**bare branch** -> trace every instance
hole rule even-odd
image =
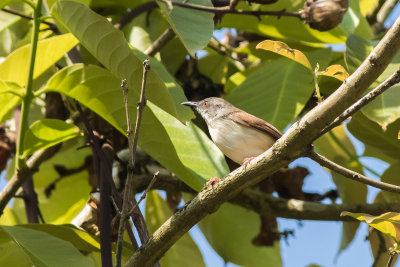
[[[146,189],[143,193],[141,197],[133,207],[128,213],[129,214],[133,214],[135,210],[141,202],[142,201],[144,200],[148,192],[152,187],[154,184],[159,173],[159,171],[157,171],[153,176],[152,180],[151,180]]]
[[[150,63],[148,59],[143,62],[143,71],[142,84],[140,98],[139,102],[137,106],[137,115],[135,129],[134,134],[132,131],[130,117],[129,113],[128,98],[128,88],[126,84],[126,80],[123,80],[121,85],[123,89],[124,103],[127,122],[127,131],[129,150],[128,176],[125,184],[123,201],[118,234],[117,246],[116,255],[116,262],[115,267],[121,267],[122,251],[122,247],[124,228],[125,223],[131,213],[136,210],[137,206],[138,205],[134,205],[133,211],[129,212],[129,206],[131,203],[131,197],[133,173],[133,168],[135,160],[136,151],[138,140],[140,127],[144,109],[146,104],[145,91],[146,88],[147,74],[150,69]]]
[[[310,151],[308,155],[309,157],[318,163],[322,166],[334,171],[346,177],[359,182],[375,187],[388,192],[400,193],[400,186],[398,186],[378,181],[372,179],[351,170],[347,169],[342,166],[331,161],[323,156],[319,154],[314,151]]]
[[[175,33],[170,26],[158,37],[158,39],[153,42],[144,52],[144,54],[151,56],[153,56],[167,43],[175,37]]]

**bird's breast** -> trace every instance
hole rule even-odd
[[[209,130],[212,140],[225,155],[237,163],[242,165],[244,159],[258,156],[272,146],[275,141],[275,139],[268,135],[260,131],[236,123],[230,119],[217,119],[209,124]]]

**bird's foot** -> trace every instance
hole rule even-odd
[[[220,181],[220,178],[216,177],[211,178],[207,183],[207,186],[214,186],[214,184]]]
[[[248,157],[250,158],[246,158],[243,160],[243,164],[241,164],[245,166],[249,163],[251,163],[249,162],[255,158],[253,157]]]

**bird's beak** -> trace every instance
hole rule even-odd
[[[198,106],[198,102],[191,102],[190,101],[181,103],[183,105],[193,107],[197,107]]]

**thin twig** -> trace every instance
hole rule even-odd
[[[378,86],[360,99],[347,109],[330,124],[321,132],[321,136],[322,135],[328,132],[334,128],[338,126],[344,121],[351,116],[356,112],[369,103],[381,94],[391,87],[400,82],[400,69],[399,69]]]
[[[204,6],[193,4],[163,0],[157,0],[167,4],[171,4],[174,6],[201,11],[206,12],[213,13],[217,15],[227,14],[248,15],[256,16],[257,18],[264,15],[276,16],[279,18],[283,16],[294,17],[301,19],[300,13],[296,12],[297,13],[288,12],[284,9],[279,11],[266,11],[258,10],[260,11],[247,10],[243,10],[231,9],[230,6],[220,7],[214,7]]]
[[[33,20],[33,17],[10,9],[4,8],[0,9],[4,12],[18,16],[25,19],[32,20]],[[56,28],[56,25],[50,22],[42,21],[40,22],[49,26],[51,30],[55,30],[53,29]]]
[[[391,267],[392,263],[394,259],[394,257],[396,253],[395,252],[391,252],[388,254],[390,254],[386,267]]]
[[[128,88],[126,84],[126,80],[123,80],[121,86],[123,90],[124,101],[126,117],[127,121],[127,131],[129,150],[128,176],[125,184],[123,202],[121,214],[120,223],[118,231],[118,236],[116,254],[116,262],[115,267],[121,267],[122,247],[124,227],[126,221],[129,216],[129,206],[131,202],[131,191],[133,175],[133,168],[135,160],[136,151],[138,140],[140,127],[144,109],[146,104],[145,91],[146,88],[147,74],[150,69],[150,63],[148,59],[143,62],[143,70],[142,85],[141,90],[140,99],[137,106],[137,115],[136,119],[135,132],[133,133],[131,128],[131,124],[129,112],[128,99]]]
[[[167,43],[175,37],[175,33],[170,26],[158,37],[158,39],[153,42],[144,52],[144,54],[151,56],[153,56]]]
[[[114,27],[118,28],[116,29],[121,29],[123,28],[130,22],[135,18],[140,15],[144,12],[149,12],[158,7],[157,3],[155,1],[153,2],[147,2],[140,5],[130,11],[125,15],[122,18],[119,23],[115,24]]]
[[[312,150],[308,154],[307,156],[321,165],[346,177],[359,182],[375,187],[388,192],[400,193],[400,186],[390,184],[374,180],[363,175],[348,169],[340,165],[333,162],[321,155]]]
[[[135,210],[141,202],[142,201],[145,199],[148,192],[152,187],[154,184],[159,173],[159,171],[157,171],[153,176],[152,180],[151,180],[146,189],[143,193],[141,197],[128,213],[129,215],[134,213]]]

